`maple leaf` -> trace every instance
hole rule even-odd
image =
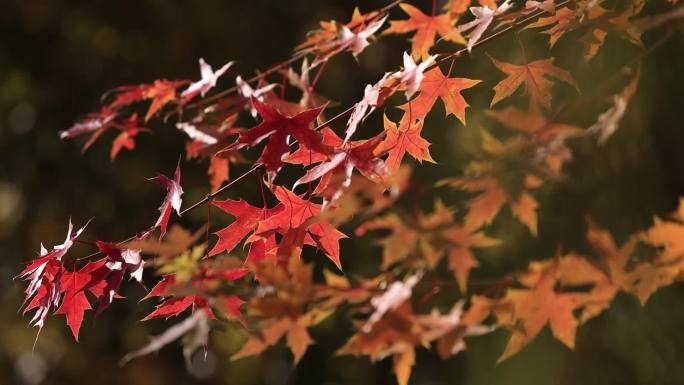
[[[329,204],[337,200],[341,195],[344,189],[350,186],[352,174],[355,168],[366,178],[381,183],[387,174],[387,168],[385,164],[376,154],[382,137],[378,136],[367,140],[348,142],[344,144],[340,138],[330,129],[327,127],[322,130],[323,134],[323,142],[329,147],[334,148],[329,155],[329,160],[323,162],[308,170],[306,174],[294,183],[293,189],[299,185],[321,179],[314,193],[324,197],[324,209]],[[310,150],[304,147],[300,149],[305,153]],[[293,163],[293,160],[288,160]]]
[[[525,4],[526,9],[538,10],[542,10],[547,12],[554,15],[556,10],[554,0],[546,0],[540,1],[532,0],[528,0]]]
[[[174,179],[171,179],[164,175],[160,174],[158,176],[148,179],[153,182],[166,188],[167,194],[162,204],[159,208],[161,214],[155,224],[155,227],[160,227],[160,240],[165,235],[171,212],[174,209],[180,217],[180,209],[182,202],[182,198],[183,190],[180,184],[181,177],[180,162],[179,162],[174,173]]]
[[[318,30],[310,31],[307,35],[306,41],[302,43],[295,48],[296,51],[300,51],[306,49],[312,50],[315,52],[329,47],[330,42],[336,38],[341,27],[334,19],[329,21],[322,21],[319,23],[320,27]],[[353,30],[357,29],[366,25],[368,21],[379,16],[379,12],[373,11],[363,14],[360,11],[358,7],[355,7],[352,14],[350,22],[344,24],[348,29]]]
[[[263,103],[264,99],[264,96],[274,88],[278,85],[276,84],[271,84],[261,85],[257,86],[257,89],[252,88],[247,82],[243,80],[241,76],[238,75],[235,80],[237,88],[238,93],[245,99],[249,101],[250,108],[250,112],[253,117],[257,117],[257,109],[251,101],[253,98]]]
[[[437,340],[437,350],[440,356],[445,359],[466,349],[464,338],[472,336],[480,336],[492,332],[496,327],[480,325],[481,320],[477,319],[473,320],[473,312],[478,310],[475,303],[468,309],[468,313],[464,315],[463,309],[464,301],[460,299],[447,314],[442,315],[435,308],[429,315],[421,315],[417,318],[424,330],[422,337],[425,342]]]
[[[446,253],[449,268],[452,270],[462,292],[466,291],[469,270],[479,265],[471,249],[492,246],[498,244],[498,240],[487,237],[480,233],[472,233],[455,223],[452,212],[440,201],[436,200],[434,212],[430,214],[417,214],[413,219],[404,219],[395,214],[391,214],[368,221],[356,229],[357,235],[361,235],[368,230],[391,230],[391,234],[380,241],[384,248],[383,253],[383,268],[388,268],[393,264],[397,262],[420,267],[426,266],[431,269],[436,267],[441,257]],[[413,261],[408,257],[419,257],[419,261]]]
[[[490,106],[491,108],[500,101],[512,95],[523,83],[526,91],[533,103],[539,103],[548,110],[551,105],[551,88],[554,83],[546,77],[552,77],[568,84],[574,87],[579,93],[579,88],[570,73],[558,67],[553,64],[554,58],[543,59],[520,65],[502,62],[490,57],[496,67],[509,76],[497,84],[494,88],[495,94]]]
[[[527,110],[522,110],[512,106],[497,110],[487,110],[486,115],[503,125],[519,132],[524,133],[545,143],[551,142],[581,135],[585,132],[582,128],[567,124],[560,123],[554,120],[550,120],[545,117],[539,109],[533,105]]]
[[[144,92],[153,85],[147,84],[141,84],[139,85],[126,85],[117,87],[105,93],[101,98],[103,100],[108,98],[112,95],[114,96],[114,100],[109,103],[108,107],[114,110],[124,107],[144,99]]]
[[[145,89],[142,93],[142,97],[146,99],[151,99],[151,103],[145,116],[145,123],[160,110],[169,103],[175,101],[177,97],[176,87],[177,88],[188,83],[188,81],[179,81],[155,80],[153,84]]]
[[[442,100],[444,104],[446,112],[446,116],[453,114],[465,125],[465,110],[469,105],[460,93],[462,90],[470,88],[480,83],[480,80],[476,80],[464,78],[449,78],[444,75],[438,66],[426,72],[420,87],[420,92],[417,97],[400,107],[413,119],[423,120],[427,114],[431,111],[435,103],[438,98]]]
[[[297,364],[301,359],[310,345],[314,342],[307,331],[307,327],[312,323],[315,318],[313,314],[308,314],[295,319],[285,317],[277,320],[261,330],[261,336],[251,336],[239,351],[231,357],[232,361],[245,357],[261,353],[270,346],[275,345],[284,335],[287,344],[293,355],[294,363]]]
[[[211,66],[205,62],[203,58],[199,59],[201,78],[199,81],[191,83],[181,94],[184,102],[187,102],[200,93],[203,98],[207,92],[216,85],[218,78],[222,76],[234,63],[233,61],[227,63],[214,72]]]
[[[273,193],[284,208],[264,220],[260,221],[255,232],[256,237],[249,240],[263,239],[274,232],[280,233],[283,237],[278,245],[277,256],[286,261],[293,257],[298,257],[304,243],[316,245],[341,271],[341,266],[339,250],[339,239],[347,237],[342,233],[334,228],[327,220],[320,218],[321,206],[299,196],[281,186],[274,186]]]
[[[607,110],[600,115],[595,123],[587,129],[587,133],[598,133],[598,143],[603,146],[606,142],[617,130],[622,119],[626,111],[627,105],[636,92],[640,77],[640,69],[620,93],[613,95],[613,105]]]
[[[268,142],[264,148],[259,160],[266,168],[269,180],[273,180],[283,164],[283,158],[291,151],[287,141],[288,136],[293,136],[301,145],[318,152],[325,153],[329,150],[323,146],[321,135],[315,131],[311,129],[310,125],[321,112],[322,108],[307,110],[294,116],[285,116],[268,104],[253,99],[252,102],[263,120],[259,125],[241,133],[234,147],[238,149],[244,146],[253,147],[268,137]]]
[[[142,131],[148,131],[148,130],[137,125],[137,114],[133,113],[126,122],[124,126],[120,127],[121,131],[119,135],[113,141],[109,159],[114,160],[123,147],[131,151],[135,148],[135,142],[134,138]]]
[[[179,225],[173,225],[165,237],[154,240],[148,239],[147,234],[125,243],[121,246],[123,249],[140,250],[145,253],[158,255],[160,260],[167,260],[177,256],[184,252],[204,234],[204,229],[199,229],[194,233],[184,229]]]
[[[210,184],[212,192],[216,192],[222,186],[223,182],[229,180],[229,166],[231,159],[226,157],[220,156],[212,156],[210,159],[210,164],[207,172],[210,178]]]
[[[317,299],[321,299],[330,295],[330,291],[324,293],[319,284],[314,286],[312,279],[312,267],[305,264],[297,258],[292,258],[285,264],[275,264],[267,263],[255,264],[256,273],[259,277],[260,284],[271,286],[274,291],[266,292],[263,296],[252,298],[247,305],[251,314],[258,317],[258,327],[260,333],[251,335],[240,351],[231,358],[236,359],[260,353],[277,342],[284,336],[287,345],[293,354],[295,363],[299,361],[313,341],[307,329],[315,325],[327,317],[332,312],[322,307],[317,307],[307,311],[307,306]],[[333,306],[329,303],[325,306]]]
[[[474,7],[470,7],[471,12],[475,18],[474,20],[462,25],[458,26],[457,31],[462,32],[473,29],[467,36],[467,50],[470,52],[474,46],[480,39],[482,35],[491,23],[495,17],[503,14],[514,5],[510,3],[510,0],[507,0],[502,3],[496,9],[492,9],[486,6]]]
[[[578,294],[568,293],[559,293],[554,290],[557,281],[556,276],[556,269],[553,265],[540,278],[533,287],[524,289],[508,289],[504,300],[512,304],[510,319],[500,319],[500,324],[507,324],[515,327],[504,352],[498,360],[500,362],[510,357],[519,351],[540,333],[542,328],[548,323],[554,336],[570,348],[574,348],[576,329],[579,324],[572,311],[580,305]]]
[[[412,121],[410,126],[405,114],[398,126],[385,115],[384,119],[385,139],[375,148],[375,154],[378,155],[388,151],[389,155],[385,162],[390,173],[394,173],[400,166],[402,160],[407,152],[414,158],[420,162],[425,161],[435,163],[429,152],[430,143],[421,136],[423,125],[422,121]]]
[[[466,178],[455,178],[441,181],[442,185],[449,185],[463,188],[468,191],[477,192],[482,192],[477,197],[467,202],[468,212],[465,217],[464,224],[466,229],[475,230],[491,222],[498,214],[504,204],[509,203],[510,205],[512,214],[526,226],[534,236],[537,234],[537,218],[536,211],[538,204],[536,200],[526,191],[522,191],[517,198],[509,196],[496,178],[481,177],[472,179]],[[528,187],[537,187],[537,182],[526,177],[526,182]]]
[[[30,322],[41,330],[51,308],[59,303],[61,291],[60,284],[65,270],[62,264],[62,259],[85,228],[87,224],[74,233],[71,221],[69,221],[68,232],[65,240],[62,244],[55,246],[49,252],[41,245],[40,257],[29,263],[16,277],[29,281],[25,294],[24,305],[28,302],[23,313],[36,309],[33,317]],[[74,335],[78,339],[78,327],[80,323],[75,315],[68,318],[73,331],[75,327]]]
[[[387,19],[387,14],[381,18],[366,24],[366,20],[371,18],[354,11],[354,20],[348,25],[329,24],[320,36],[324,38],[311,48],[316,57],[310,68],[316,67],[327,61],[332,57],[343,51],[349,51],[353,54],[355,58],[370,45],[369,39],[380,29]],[[375,18],[375,13],[371,16]]]
[[[97,309],[97,315],[105,309],[112,303],[113,299],[118,296],[117,292],[122,282],[125,273],[129,273],[131,277],[135,279],[142,284],[142,274],[144,266],[144,262],[140,254],[141,250],[127,248],[123,249],[114,244],[101,241],[96,241],[96,245],[99,250],[106,255],[106,262],[101,266],[92,266],[93,283],[106,282],[102,289],[102,293],[98,295],[99,305]],[[138,240],[144,240],[150,233],[138,237]]]
[[[583,13],[581,9],[571,9],[566,6],[556,10],[553,15],[546,17],[541,17],[531,24],[524,28],[528,29],[553,26],[541,33],[549,34],[549,43],[552,48],[560,38],[566,33],[574,29],[581,23],[580,18],[582,17]]]
[[[329,102],[328,100],[314,91],[314,86],[310,79],[310,69],[308,61],[308,58],[305,57],[302,62],[300,73],[296,73],[292,68],[288,68],[286,75],[289,83],[300,90],[302,93],[299,104],[305,108],[314,108],[322,106]]]
[[[208,342],[209,328],[208,321],[210,318],[207,312],[203,311],[197,311],[181,322],[169,328],[160,335],[152,338],[147,345],[135,351],[126,354],[120,361],[120,365],[124,365],[133,359],[156,352],[170,343],[182,337],[187,337],[183,339],[184,346],[183,353],[187,368],[191,367],[190,360],[193,352],[201,347],[206,347]],[[193,338],[186,338],[189,336]]]
[[[363,332],[368,333],[374,324],[380,320],[389,310],[395,309],[401,305],[411,297],[414,286],[423,278],[423,271],[418,271],[402,281],[395,281],[380,295],[371,298],[371,304],[375,309],[361,329]]]
[[[412,172],[412,168],[408,165],[402,165],[399,169],[392,173],[385,179],[385,183],[381,184],[375,182],[357,174],[352,175],[352,180],[349,187],[343,190],[343,193],[337,201],[335,210],[331,212],[327,212],[327,217],[333,225],[337,226],[341,224],[347,223],[356,216],[367,217],[371,217],[394,204],[408,188]]]
[[[60,139],[69,139],[86,134],[90,134],[90,136],[82,148],[82,152],[84,152],[106,131],[114,126],[114,121],[118,116],[118,112],[105,106],[99,112],[88,114],[85,118],[71,126],[69,129],[59,132]]]
[[[356,103],[348,121],[345,136],[345,143],[349,140],[365,117],[369,108],[371,113],[375,107],[381,106],[388,95],[383,95],[383,88],[390,74],[386,74],[374,85],[369,84],[365,86],[363,99]]]
[[[422,340],[421,336],[423,331],[417,318],[413,313],[410,303],[406,301],[400,306],[387,312],[383,318],[376,322],[369,332],[360,331],[353,335],[342,348],[337,351],[338,355],[352,354],[357,355],[367,355],[373,361],[390,356],[393,358],[393,367],[399,385],[407,385],[415,358],[415,346],[421,344]]]
[[[456,21],[461,15],[465,13],[468,7],[471,3],[471,0],[447,0],[443,8],[445,11],[449,12],[450,17],[452,21]]]
[[[212,205],[217,207],[229,214],[235,217],[235,220],[228,226],[214,233],[218,236],[218,240],[209,253],[212,256],[224,251],[230,253],[239,242],[256,229],[260,221],[270,217],[284,208],[278,207],[271,209],[255,207],[242,200],[237,201],[228,199],[224,201],[212,201]]]
[[[86,273],[65,271],[61,276],[60,283],[60,290],[64,291],[62,302],[54,314],[62,314],[66,316],[67,324],[70,328],[77,343],[79,338],[79,332],[84,316],[84,311],[93,309],[85,293],[84,289],[91,280],[91,275]]]
[[[408,53],[404,51],[403,60],[404,65],[402,70],[394,73],[392,77],[400,82],[406,88],[405,93],[406,99],[409,100],[418,90],[424,77],[424,71],[435,63],[435,56],[433,55],[423,59],[420,64],[416,64]]]
[[[218,143],[218,139],[215,137],[205,132],[198,129],[196,125],[186,122],[176,122],[176,128],[184,133],[191,139],[195,142],[201,143],[205,145],[213,145]]]
[[[156,306],[155,310],[146,316],[143,321],[158,318],[168,318],[178,315],[192,306],[193,313],[199,310],[206,312],[208,319],[216,319],[208,301],[206,290],[215,286],[217,282],[235,281],[243,277],[249,271],[245,268],[229,268],[216,271],[206,267],[200,267],[199,271],[192,275],[187,282],[179,279],[177,274],[166,274],[150,291],[144,299],[155,297],[162,298],[160,303]],[[241,316],[239,310],[242,300],[232,295],[220,295],[219,298],[225,302],[223,308],[227,310],[227,314],[237,318]],[[196,254],[201,256],[202,252]],[[189,292],[193,294],[184,295]],[[198,251],[203,251],[201,247]]]
[[[410,18],[406,20],[394,21],[390,21],[390,27],[383,32],[383,35],[392,34],[404,34],[415,30],[416,31],[411,40],[412,42],[411,56],[415,59],[422,58],[424,61],[428,59],[430,50],[434,44],[436,35],[440,35],[443,39],[458,43],[464,43],[463,38],[453,29],[451,16],[447,13],[433,16],[428,16],[415,7],[405,3],[401,3],[400,7]]]
[[[342,26],[338,33],[337,41],[335,42],[338,47],[335,51],[347,50],[351,51],[355,58],[369,45],[368,39],[380,29],[387,19],[387,15],[377,20],[371,23],[364,28],[357,31],[353,31],[346,26]]]

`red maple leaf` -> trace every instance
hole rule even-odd
[[[64,271],[61,276],[60,283],[60,290],[64,292],[62,302],[60,306],[54,314],[64,314],[66,317],[66,321],[72,332],[77,342],[79,335],[79,330],[83,320],[85,311],[92,309],[89,301],[85,293],[84,289],[91,281],[91,274],[80,272],[74,272]]]
[[[152,289],[144,299],[155,297],[159,297],[163,298],[161,303],[156,306],[155,310],[144,318],[143,321],[161,317],[168,318],[172,316],[176,316],[192,306],[194,311],[198,309],[202,309],[206,312],[209,319],[215,319],[215,316],[204,295],[200,293],[194,295],[178,296],[174,296],[173,291],[178,288],[175,275],[170,274],[164,276]],[[245,268],[234,268],[218,272],[208,273],[205,271],[193,278],[191,281],[192,286],[201,290],[203,285],[211,281],[233,281],[241,278],[249,271]],[[241,299],[233,295],[219,295],[225,301],[218,306],[223,309],[228,315],[241,319],[239,308],[243,302]]]
[[[255,207],[242,200],[235,201],[230,199],[223,201],[213,201],[212,204],[229,214],[235,217],[235,221],[228,226],[216,232],[218,239],[216,243],[209,253],[210,257],[223,251],[230,252],[242,239],[255,230],[260,220],[267,219],[283,207],[278,207],[271,209]]]
[[[321,210],[321,205],[312,202],[304,199],[285,188],[280,186],[275,186],[273,192],[284,208],[264,220],[260,221],[255,232],[258,237],[249,240],[264,239],[276,232],[282,235],[277,250],[277,255],[280,260],[288,261],[290,257],[298,257],[304,244],[314,245],[324,252],[327,256],[337,267],[341,269],[339,250],[339,239],[347,237],[326,220],[319,217]]]
[[[315,118],[319,115],[323,108],[317,108],[304,111],[293,116],[287,116],[283,115],[271,105],[261,102],[253,98],[252,103],[263,120],[259,125],[241,133],[234,148],[240,148],[245,146],[253,147],[268,137],[268,142],[264,148],[259,161],[263,163],[266,168],[269,180],[273,180],[283,164],[282,158],[291,152],[287,140],[291,135],[302,145],[323,153],[327,151],[323,145],[321,135],[310,127]]]

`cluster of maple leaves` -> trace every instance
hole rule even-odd
[[[145,262],[162,277],[145,298],[158,298],[158,305],[144,320],[177,316],[191,308],[191,315],[124,360],[150,353],[183,336],[185,357],[206,346],[210,320],[237,320],[250,336],[235,358],[258,354],[284,338],[297,363],[314,341],[307,331],[343,305],[358,321],[356,331],[338,353],[369,356],[372,360],[392,357],[399,384],[407,384],[417,347],[433,345],[442,358],[465,350],[465,337],[480,335],[501,327],[512,331],[501,361],[523,348],[548,324],[556,338],[572,349],[577,327],[605,310],[618,292],[633,293],[644,303],[654,291],[684,275],[684,201],[670,219],[656,219],[654,225],[618,247],[606,231],[589,222],[587,238],[596,255],[565,254],[530,264],[527,270],[503,277],[491,291],[473,294],[468,281],[470,271],[479,265],[474,250],[502,244],[485,232],[504,207],[537,237],[537,202],[532,191],[546,182],[562,179],[562,165],[572,158],[567,139],[598,133],[601,144],[613,134],[639,81],[639,70],[630,71],[628,84],[614,96],[614,104],[587,129],[560,122],[561,111],[554,110],[552,86],[557,82],[581,90],[570,73],[555,65],[553,57],[528,61],[520,31],[543,28],[552,47],[565,33],[581,30],[585,61],[595,56],[609,32],[641,45],[640,32],[633,20],[644,8],[644,0],[627,0],[609,9],[594,1],[529,1],[525,4],[489,1],[449,0],[441,12],[433,8],[431,16],[406,3],[393,2],[385,8],[363,14],[356,9],[349,23],[324,22],[297,47],[293,57],[246,81],[238,75],[232,88],[208,95],[235,63],[230,62],[215,70],[200,58],[201,80],[157,80],[150,84],[118,87],[103,96],[103,107],[60,134],[63,139],[88,135],[84,150],[110,131],[117,131],[111,147],[112,160],[124,149],[134,150],[136,135],[150,131],[149,122],[176,119],[175,127],[187,136],[186,157],[208,159],[211,195],[183,211],[180,162],[172,178],[162,175],[149,179],[166,190],[157,222],[122,243],[96,242],[98,252],[86,261],[64,258],[85,227],[74,232],[70,223],[66,241],[49,251],[41,246],[40,256],[17,275],[28,282],[24,312],[35,311],[32,323],[42,328],[49,313],[63,314],[76,339],[86,311],[97,302],[96,314],[110,306],[126,276],[142,284]],[[404,158],[435,163],[422,132],[425,119],[440,99],[446,114],[466,125],[466,101],[460,92],[482,84],[480,80],[452,77],[454,60],[503,32],[515,32],[524,62],[515,64],[491,58],[494,67],[505,77],[494,86],[490,109],[523,89],[527,102],[526,109],[513,104],[486,112],[487,118],[512,132],[502,140],[483,130],[473,160],[459,176],[445,176],[437,185],[468,191],[465,215],[456,215],[442,200],[435,200],[433,212],[406,212],[394,205],[410,184],[411,170]],[[325,118],[331,103],[314,89],[328,61],[345,51],[357,56],[383,35],[412,33],[410,53],[404,53],[403,67],[366,86],[362,100],[329,120]],[[386,235],[379,241],[384,253],[377,277],[349,277],[332,271],[344,271],[339,242],[348,236],[337,228],[354,220],[356,237],[381,229]],[[207,202],[234,218],[228,226],[215,232],[216,239],[211,248],[200,239],[205,230],[189,231],[175,225],[168,229],[172,218]],[[217,200],[213,197],[247,174],[263,170],[266,178],[259,178],[264,199],[259,207],[242,200]],[[365,140],[351,140],[369,114],[396,99],[402,117],[395,121],[384,115],[383,128]],[[445,312],[423,313],[416,302],[417,292],[428,296],[451,287],[463,297]],[[303,247],[317,248],[331,263],[322,283],[313,278],[312,267],[301,259]],[[229,164],[249,163],[243,150],[257,147],[261,153],[247,172],[229,182]],[[290,188],[277,181],[285,164],[299,165],[306,171]],[[456,284],[451,286],[433,273],[444,258]],[[390,21],[390,26],[380,32],[396,4],[409,18]],[[235,127],[239,116],[258,118],[259,123],[248,129]],[[440,54],[430,54],[444,40],[449,47],[462,43],[465,48]],[[286,85],[301,91],[297,103],[284,98]],[[347,118],[343,135],[336,134],[334,123]],[[279,203],[269,208],[264,194],[271,193]],[[637,245],[650,245],[649,253],[639,255]],[[268,82],[273,76],[282,76],[283,82]],[[291,67],[301,61],[301,72]]]

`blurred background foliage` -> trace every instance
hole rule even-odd
[[[198,354],[187,371],[177,345],[119,368],[118,359],[176,320],[137,323],[151,308],[154,301],[138,302],[145,292],[136,285],[126,285],[122,299],[96,320],[87,315],[79,344],[73,342],[61,316],[51,317],[32,351],[36,330],[26,327],[28,320],[18,315],[24,285],[11,280],[26,260],[36,257],[41,241],[47,246],[61,243],[70,216],[77,226],[95,216],[83,239],[119,240],[154,222],[163,191],[144,180],[158,172],[170,174],[182,150],[183,135],[169,126],[158,126],[152,135],[139,135],[135,152],[124,152],[112,164],[106,139],[82,155],[79,142],[62,142],[56,134],[87,112],[99,110],[98,100],[104,91],[120,85],[148,82],[158,78],[198,78],[197,58],[202,57],[215,66],[237,58],[237,70],[248,76],[289,56],[293,47],[321,20],[347,20],[355,4],[365,11],[382,7],[385,1],[226,0],[182,1],[141,0],[129,1],[5,0],[0,17],[0,310],[0,384],[369,384],[395,383],[388,361],[373,365],[368,360],[334,356],[351,325],[344,315],[333,316],[311,332],[318,341],[295,368],[286,349],[272,349],[261,356],[232,362],[228,359],[245,337],[236,325],[219,325],[213,333],[206,359]],[[684,189],[684,133],[682,129],[684,48],[681,25],[671,40],[644,59],[640,86],[618,133],[602,148],[591,137],[573,141],[574,160],[565,167],[566,183],[549,183],[537,193],[541,203],[538,241],[506,213],[499,217],[487,232],[506,244],[479,254],[482,266],[475,275],[494,276],[525,266],[529,260],[551,257],[558,248],[589,252],[584,240],[585,218],[590,216],[613,233],[618,242],[651,222],[652,216],[672,210]],[[505,330],[469,340],[467,351],[445,362],[426,349],[420,349],[411,382],[417,384],[684,384],[684,284],[676,284],[657,292],[642,309],[636,298],[620,295],[609,310],[579,329],[576,350],[571,352],[545,332],[518,355],[496,366],[507,337]],[[407,201],[429,211],[438,196],[462,213],[462,194],[430,187],[438,177],[460,174],[471,156],[469,149],[482,128],[505,133],[479,112],[488,106],[494,84],[502,78],[482,50],[457,61],[454,75],[486,80],[479,86],[464,92],[471,105],[466,129],[453,118],[443,120],[440,108],[427,119],[425,132],[438,165],[424,164],[416,174]],[[599,84],[638,53],[638,48],[610,35],[598,55],[588,64],[581,61],[581,49],[572,36],[564,38],[552,51],[558,65],[571,71],[580,84],[583,98],[596,101],[568,121],[587,128],[608,105],[609,95],[599,94]],[[388,36],[371,45],[355,62],[349,54],[334,58],[321,81],[320,92],[346,107],[361,96],[363,86],[400,64],[401,52],[408,47],[405,36]],[[342,242],[343,265],[351,272],[373,272],[380,260],[375,234]],[[193,202],[207,193],[206,164],[183,162],[185,202]],[[486,52],[501,60],[520,63],[521,57],[512,35],[487,46]],[[532,32],[523,32],[530,59],[549,57],[546,38]],[[258,203],[258,185],[255,180],[240,184],[227,195]],[[181,221],[185,226],[200,227],[207,211],[199,209]],[[382,127],[378,112],[366,123],[366,130]],[[666,3],[653,0],[646,12],[667,9]],[[83,255],[92,249],[77,244],[72,254]],[[647,47],[663,31],[646,34]],[[428,0],[411,2],[429,12]],[[220,81],[220,88],[232,84],[229,75]],[[560,86],[564,98],[578,97]],[[395,9],[393,18],[405,17]],[[440,295],[430,303],[439,306]]]

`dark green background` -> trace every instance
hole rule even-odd
[[[91,384],[365,384],[394,382],[389,361],[373,366],[365,359],[331,356],[342,343],[349,325],[343,314],[335,316],[311,332],[320,340],[295,368],[286,349],[274,348],[262,356],[229,363],[228,354],[237,349],[241,331],[232,326],[214,331],[207,362],[198,359],[191,373],[185,370],[178,344],[166,348],[158,355],[137,360],[122,368],[116,364],[124,353],[144,344],[148,335],[159,333],[170,324],[159,321],[137,323],[154,304],[138,302],[144,290],[130,283],[122,292],[129,299],[118,301],[96,321],[87,315],[78,344],[73,341],[62,316],[51,317],[31,355],[36,329],[27,328],[28,319],[17,314],[25,284],[11,280],[25,261],[35,257],[41,241],[48,247],[62,242],[70,216],[77,226],[95,216],[83,239],[120,240],[154,222],[163,191],[144,180],[159,171],[170,175],[182,149],[184,137],[169,126],[157,126],[153,135],[140,134],[135,153],[122,152],[115,163],[109,162],[109,135],[81,156],[82,141],[61,142],[56,134],[87,112],[99,110],[98,99],[103,92],[119,85],[149,82],[157,78],[198,78],[197,58],[203,57],[216,67],[229,60],[238,59],[237,70],[247,76],[289,56],[292,49],[319,20],[347,20],[356,1],[150,1],[103,1],[7,0],[0,13],[0,383]],[[583,240],[587,214],[612,231],[618,240],[649,224],[653,214],[671,211],[684,190],[684,134],[682,126],[684,53],[681,24],[670,41],[645,59],[639,90],[617,134],[602,148],[591,137],[573,141],[575,160],[565,168],[568,183],[546,185],[537,195],[541,201],[539,242],[505,211],[487,232],[506,241],[506,246],[482,253],[480,275],[495,275],[525,266],[528,260],[550,257],[559,245],[566,250],[589,251]],[[522,352],[499,366],[494,363],[505,345],[507,334],[502,331],[468,341],[468,351],[442,362],[432,352],[420,349],[411,384],[684,384],[684,285],[678,284],[659,290],[643,309],[635,298],[620,295],[610,310],[579,329],[574,353],[552,339],[547,330]],[[440,165],[423,165],[410,192],[427,210],[438,195],[462,212],[462,194],[428,188],[440,176],[459,174],[470,156],[465,143],[482,127],[495,125],[469,110],[467,129],[452,118],[441,120],[442,106],[426,122],[425,136],[434,143],[431,152]],[[572,70],[582,89],[582,96],[596,101],[569,120],[587,128],[608,105],[609,95],[596,94],[600,82],[637,54],[639,49],[611,35],[597,57],[586,65],[572,34],[552,50],[559,66]],[[356,62],[347,53],[333,60],[321,81],[321,93],[346,106],[361,96],[363,86],[400,64],[400,53],[408,47],[404,36],[392,36],[373,44]],[[488,107],[492,86],[502,78],[482,51],[458,61],[454,74],[487,80],[481,85],[464,93],[476,111]],[[372,271],[380,259],[372,235],[342,242],[343,264],[351,271]],[[205,163],[183,162],[185,202],[194,202],[206,193]],[[487,47],[485,51],[502,60],[521,62],[515,41],[510,35]],[[526,31],[528,57],[535,59],[549,57],[546,40]],[[238,186],[227,195],[259,202],[256,179]],[[206,212],[200,209],[181,222],[189,226],[200,226]],[[364,11],[381,7],[384,1],[358,2]],[[647,6],[647,13],[668,9],[664,1]],[[380,127],[380,113],[376,113],[364,128]],[[663,29],[645,35],[647,45],[662,35]],[[77,244],[72,255],[83,255],[92,249]],[[219,82],[219,89],[231,86],[230,75]],[[429,12],[430,1],[411,2]],[[559,93],[573,99],[572,90],[560,86]],[[393,19],[405,17],[395,10]]]

